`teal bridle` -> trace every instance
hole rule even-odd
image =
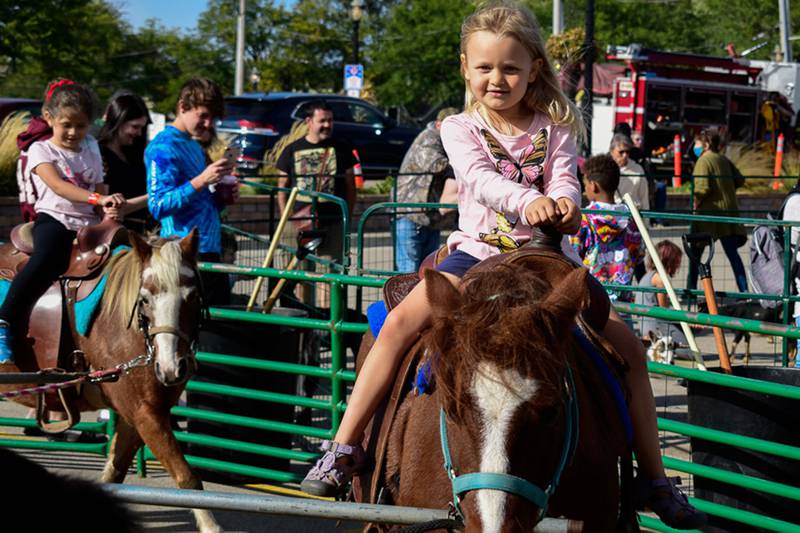
[[[456,516],[463,521],[464,517],[461,507],[461,495],[471,491],[485,489],[498,490],[524,498],[539,508],[536,524],[543,519],[547,510],[549,499],[555,491],[565,468],[572,460],[578,443],[579,425],[579,411],[571,369],[567,365],[565,374],[566,414],[566,425],[564,442],[557,467],[550,482],[544,490],[525,479],[509,474],[485,472],[479,472],[457,475],[452,463],[446,428],[446,415],[443,408],[440,409],[440,438],[444,460],[444,467],[452,485],[453,497],[452,505]]]

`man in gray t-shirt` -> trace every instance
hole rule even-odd
[[[455,108],[444,108],[437,115],[436,121],[429,123],[413,142],[406,154],[401,165],[397,185],[397,201],[405,203],[439,202],[447,179],[454,179],[441,139],[439,130],[445,117],[459,113]],[[436,209],[409,208],[402,210],[397,220],[395,246],[397,269],[402,272],[412,272],[418,269],[423,259],[438,248],[440,244],[440,230],[453,226],[453,217],[444,215]]]

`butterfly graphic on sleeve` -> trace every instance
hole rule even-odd
[[[508,253],[514,251],[520,247],[520,243],[510,235],[510,234],[515,227],[518,219],[509,219],[504,213],[496,213],[496,219],[497,225],[488,233],[479,233],[479,238],[484,242],[497,248],[502,253]]]
[[[543,128],[531,138],[531,144],[524,148],[518,160],[508,154],[508,153],[491,133],[485,129],[480,130],[495,161],[497,170],[505,177],[521,184],[524,183],[529,186],[534,186],[542,193],[544,189],[543,182],[543,165],[546,159],[548,139],[547,130]]]

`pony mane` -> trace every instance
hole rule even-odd
[[[109,314],[115,313],[120,321],[127,326],[138,299],[144,272],[149,276],[161,291],[171,291],[180,287],[180,270],[183,260],[180,244],[177,239],[150,238],[147,243],[153,248],[149,263],[146,269],[140,256],[133,249],[121,251],[110,260],[104,271],[109,274],[102,302],[102,312]]]
[[[535,402],[553,402],[562,389],[562,376],[566,365],[565,344],[571,341],[542,303],[551,287],[532,271],[521,265],[500,264],[490,270],[472,272],[463,278],[461,304],[458,308],[437,313],[427,337],[428,348],[436,355],[434,373],[445,411],[456,421],[463,421],[471,406],[470,399],[473,377],[481,362],[488,362],[501,371],[509,369],[515,370],[525,377],[533,377],[540,383]]]

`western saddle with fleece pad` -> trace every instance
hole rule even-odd
[[[29,314],[26,338],[14,340],[15,362],[20,372],[35,372],[40,370],[78,372],[88,370],[79,349],[75,331],[74,303],[88,296],[97,285],[115,247],[129,243],[127,229],[116,221],[105,219],[99,224],[85,227],[79,230],[75,239],[68,269],[39,299]],[[45,432],[54,433],[65,431],[80,421],[80,415],[76,405],[81,392],[74,387],[47,394],[38,394],[36,402],[38,423]],[[32,229],[34,221],[14,227],[10,235],[10,243],[0,246],[0,283],[10,283],[26,264],[34,248]],[[66,420],[51,422],[45,418],[47,410],[66,412]]]

